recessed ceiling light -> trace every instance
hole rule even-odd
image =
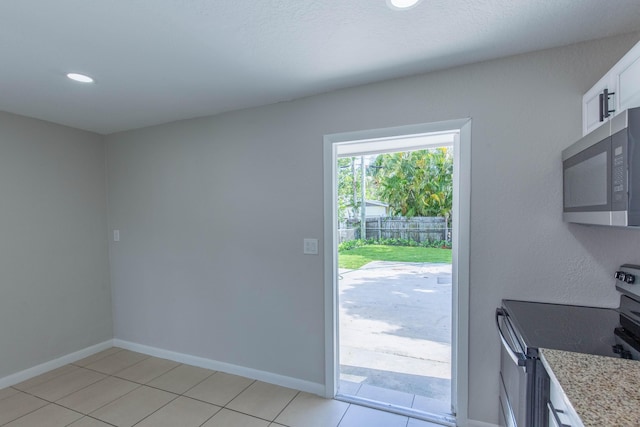
[[[70,79],[78,82],[87,83],[93,83],[94,79],[86,75],[75,73],[68,73],[67,76]]]
[[[409,9],[417,5],[420,1],[421,0],[386,0],[389,7],[394,10],[404,10]]]

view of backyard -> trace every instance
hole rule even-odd
[[[340,393],[361,397],[399,406],[440,414],[448,414],[451,410],[451,263],[378,261],[370,261],[359,269],[340,269],[339,291],[340,345]]]
[[[340,241],[338,253],[339,284],[340,393],[393,405],[445,416],[451,413],[451,356],[452,292],[451,209],[453,192],[452,177],[453,167],[451,149],[444,148],[338,159],[338,218],[340,225]]]
[[[339,250],[339,267],[347,269],[357,269],[372,261],[420,262],[441,263],[451,263],[452,257],[450,249],[418,247],[395,246],[371,244],[351,249]]]

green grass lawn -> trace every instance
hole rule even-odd
[[[355,269],[359,268],[368,263],[375,260],[382,261],[417,262],[451,263],[452,259],[451,250],[447,249],[415,247],[376,245],[367,245],[355,249],[340,251],[338,256],[339,268]]]

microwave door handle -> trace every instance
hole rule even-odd
[[[515,351],[513,347],[509,343],[506,338],[501,328],[500,323],[500,317],[506,317],[505,311],[501,308],[497,308],[495,317],[497,329],[501,340],[503,345],[508,351],[509,355],[513,361],[517,366],[526,366],[526,356],[522,353]]]

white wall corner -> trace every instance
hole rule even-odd
[[[249,378],[317,395],[324,397],[325,393],[325,385],[321,384],[268,372],[227,363],[205,358],[144,345],[118,339],[114,339],[114,346],[152,356],[166,359],[181,363]]]
[[[36,376],[82,359],[107,349],[113,347],[113,340],[108,340],[103,342],[83,349],[63,356],[10,375],[0,379],[0,389],[14,385],[27,380]]]

